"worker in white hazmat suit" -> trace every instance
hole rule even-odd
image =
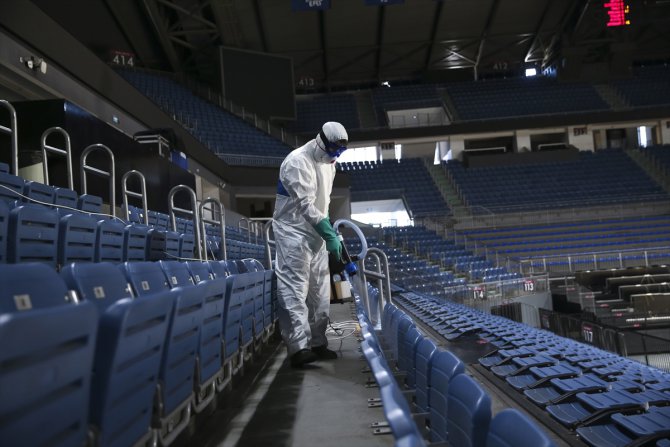
[[[327,348],[326,330],[329,319],[330,293],[328,254],[341,258],[341,244],[330,223],[328,213],[331,192],[336,170],[335,162],[345,149],[349,138],[344,127],[338,122],[326,122],[316,138],[291,152],[281,164],[273,221],[273,228],[276,244],[276,265],[279,323],[282,337],[287,346],[291,365],[297,367],[322,359],[336,359],[338,354]]]

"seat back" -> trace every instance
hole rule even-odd
[[[58,263],[60,266],[73,262],[95,262],[95,248],[97,229],[97,224],[96,219],[88,215],[79,213],[65,215],[60,218],[58,230]]]
[[[72,213],[74,209],[77,209],[77,201],[78,197],[77,193],[73,190],[67,188],[61,187],[56,187],[54,191],[54,204],[57,205],[69,208],[73,208],[71,209],[62,208],[62,209],[56,208],[60,215]]]
[[[276,282],[272,280],[275,274],[274,270],[264,270],[263,306],[264,327],[267,329],[271,327],[274,321],[273,310],[273,296],[276,297]],[[274,286],[275,290],[272,290]]]
[[[450,444],[466,447],[485,447],[491,416],[491,400],[487,393],[470,377],[465,374],[459,374],[453,378],[448,391],[448,403],[447,424],[448,440]]]
[[[146,250],[149,228],[142,225],[133,225],[135,224],[125,226],[124,234],[123,257],[124,261],[144,261],[147,259],[146,254]]]
[[[119,266],[125,277],[132,287],[135,296],[139,297],[170,289],[168,282],[159,264],[147,260],[142,262],[125,262]]]
[[[103,262],[97,263],[74,263],[66,265],[61,269],[60,275],[64,280],[69,289],[76,291],[80,300],[93,302],[97,307],[102,315],[109,307],[119,300],[126,298],[132,298],[132,294],[128,283],[122,272],[113,263]]]
[[[430,389],[430,383],[431,377],[430,372],[432,364],[432,360],[437,348],[434,342],[430,338],[426,337],[418,341],[415,357],[415,404],[419,412],[428,412],[430,407],[429,397]]]
[[[194,258],[195,242],[195,238],[194,234],[191,233],[187,234],[181,234],[179,237],[179,241],[178,256],[185,259]]]
[[[216,277],[220,278],[224,278],[231,275],[233,273],[229,270],[227,261],[219,261],[213,260],[209,262],[209,266],[212,274]]]
[[[226,289],[224,319],[224,363],[229,361],[240,350],[240,333],[242,321],[242,310],[246,293],[246,288],[248,284],[248,280],[243,277],[243,275],[236,274],[226,278]]]
[[[4,263],[7,262],[7,248],[8,232],[9,210],[7,205],[5,201],[0,200],[0,263]]]
[[[175,296],[168,291],[161,291],[143,299],[124,298],[118,301],[101,316],[99,330],[90,410],[91,420],[100,433],[98,443],[99,447],[127,445],[134,445],[151,434],[151,419],[161,363],[164,353],[169,324]]]
[[[209,263],[205,262],[197,261],[186,261],[186,265],[195,283],[203,281],[215,278],[214,277],[209,268]]]
[[[529,418],[515,409],[509,408],[501,411],[495,415],[490,424],[486,442],[486,447],[555,447],[555,445],[542,430],[537,427]]]
[[[407,436],[414,436],[421,440],[421,435],[412,417],[411,410],[408,403],[397,384],[394,383],[381,387],[380,392],[383,404],[384,414],[394,437],[397,441]]]
[[[464,372],[465,368],[463,363],[449,351],[438,351],[433,355],[430,373],[429,393],[431,437],[431,441],[438,442],[445,442],[447,439],[447,421],[449,416],[448,399],[447,394],[451,386],[452,379]]]
[[[39,202],[43,202],[40,204],[47,206],[54,203],[55,191],[53,187],[39,182],[33,181],[26,181],[24,185],[24,189],[23,194],[30,199]],[[30,202],[29,200],[26,201]]]
[[[21,201],[24,199],[18,194],[23,194],[25,181],[20,177],[7,173],[0,173],[0,185],[5,186],[0,188],[0,199],[6,202]]]
[[[0,438],[4,446],[30,446],[45,445],[59,447],[86,445],[89,421],[89,406],[98,317],[95,305],[91,303],[81,303],[32,308],[24,311],[6,312],[5,308],[0,313],[0,340],[5,341],[0,352],[0,415]],[[39,298],[27,288],[22,291],[30,294],[34,302],[62,301],[62,281],[49,275],[43,277],[36,275],[31,277],[33,283],[43,283],[43,292],[50,296]],[[5,277],[4,268],[16,266],[4,265],[0,267],[0,276]]]
[[[159,264],[171,288],[182,286],[189,286],[194,284],[194,281],[185,263],[177,261],[171,261],[161,260]]]
[[[11,210],[9,214],[8,231],[8,261],[16,263],[23,262],[42,262],[55,267],[57,262],[58,217],[55,211],[40,205],[27,204],[18,206]]]
[[[405,385],[412,390],[415,386],[415,356],[417,344],[423,337],[413,324],[399,343],[398,369],[407,373],[405,380]]]
[[[77,201],[77,208],[82,211],[89,213],[102,213],[102,198],[91,194],[82,194]]]
[[[124,248],[125,226],[123,223],[110,219],[98,220],[97,226],[95,246],[95,262],[104,262],[121,263],[124,259]]]
[[[0,265],[0,304],[0,313],[10,313],[70,304],[67,287],[53,268],[42,263],[27,263],[7,264]]]

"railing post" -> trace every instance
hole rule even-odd
[[[41,144],[43,164],[43,168],[44,184],[49,185],[48,152],[64,156],[66,159],[66,165],[68,185],[69,189],[74,189],[73,182],[73,176],[71,154],[71,141],[67,132],[63,129],[59,127],[53,127],[44,131],[41,137]],[[64,147],[63,149],[48,145],[47,142],[47,138],[54,133],[60,133],[64,138]]]
[[[85,148],[80,157],[80,173],[82,188],[82,194],[87,194],[87,173],[89,172],[101,177],[107,177],[109,180],[110,198],[109,200],[111,215],[116,218],[115,171],[115,161],[113,152],[106,146],[102,144],[92,144]],[[90,153],[101,150],[109,156],[109,171],[105,171],[87,164],[87,159]]]

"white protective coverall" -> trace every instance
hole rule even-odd
[[[336,159],[325,152],[321,136],[314,139],[291,152],[282,163],[280,169],[278,190],[273,218],[273,228],[276,244],[276,266],[278,297],[278,314],[281,333],[290,356],[301,350],[327,345],[326,330],[329,319],[330,293],[328,257],[324,241],[313,227],[328,215],[331,192],[336,170],[334,163]],[[348,140],[347,132],[341,124],[329,121],[321,128],[329,141]]]

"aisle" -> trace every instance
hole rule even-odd
[[[317,362],[302,369],[294,369],[289,366],[284,346],[276,340],[265,348],[254,364],[248,366],[243,378],[235,384],[233,390],[225,395],[219,405],[219,409],[197,426],[195,434],[188,444],[206,447],[255,447],[260,445],[300,447],[304,446],[339,447],[346,445],[384,447],[393,445],[393,438],[389,435],[375,436],[369,426],[372,422],[385,420],[381,408],[367,408],[367,398],[379,396],[377,389],[364,387],[369,375],[361,372],[365,364],[358,349],[359,343],[354,335],[339,339],[333,333],[329,347],[340,354],[338,360]],[[352,303],[331,305],[331,318],[333,325],[352,320]],[[352,331],[344,328],[344,336]]]

